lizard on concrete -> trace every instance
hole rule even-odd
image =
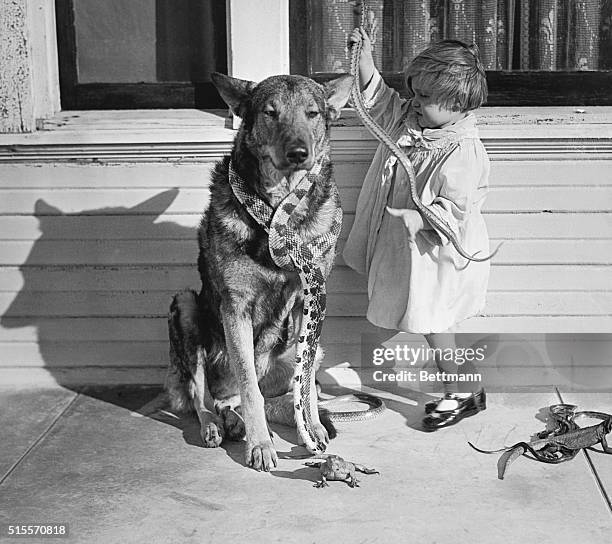
[[[540,438],[527,442],[518,442],[512,446],[494,450],[481,450],[468,441],[471,447],[481,453],[491,454],[503,452],[498,464],[498,478],[503,479],[507,467],[516,459],[527,452],[531,453],[538,461],[556,464],[573,459],[581,449],[591,448],[597,444],[601,444],[603,452],[607,454],[612,454],[612,447],[607,445],[606,435],[612,432],[612,415],[599,412],[586,411],[577,413],[565,421],[560,428],[568,430],[560,434],[556,434],[559,428],[552,432],[539,434]],[[574,423],[573,418],[580,416],[596,418],[603,420],[599,424],[581,428]]]
[[[315,483],[314,487],[320,488],[328,486],[327,480],[338,481],[344,481],[352,488],[359,487],[355,473],[358,471],[367,474],[380,474],[374,469],[369,469],[360,464],[347,461],[337,455],[330,454],[315,457],[316,461],[305,462],[305,466],[315,467],[319,468],[321,475],[321,480]]]

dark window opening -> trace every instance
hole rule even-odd
[[[56,11],[62,109],[207,108],[223,108],[224,104],[210,80],[210,73],[214,71],[227,72],[225,2],[213,0],[74,0],[56,0]]]

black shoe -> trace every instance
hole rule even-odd
[[[444,398],[426,403],[425,408],[426,415],[422,422],[424,430],[431,432],[446,427],[454,425],[466,417],[472,416],[486,409],[486,394],[483,388],[481,390],[473,394],[466,398],[460,398],[453,394],[446,394]],[[458,401],[458,406],[452,410],[438,411],[437,407],[443,399],[449,399]]]

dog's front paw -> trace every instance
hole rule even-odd
[[[245,426],[243,417],[230,407],[226,405],[221,412],[221,416],[223,420],[223,425],[225,434],[229,439],[238,441],[243,439],[245,436]]]
[[[246,464],[258,471],[262,470],[267,472],[277,465],[277,454],[270,440],[252,444],[247,441],[246,450]]]
[[[326,447],[329,443],[330,439],[328,432],[324,426],[320,423],[315,423],[312,427],[312,431],[316,437],[319,442],[325,444]]]

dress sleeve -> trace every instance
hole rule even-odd
[[[430,204],[433,212],[445,221],[458,240],[462,240],[463,228],[469,215],[476,206],[480,207],[488,189],[489,160],[485,150],[478,140],[463,140],[459,145],[447,158],[438,169],[431,182],[431,192],[434,196]],[[444,233],[432,224],[426,222],[434,230],[427,233],[433,235],[426,238],[438,245],[447,245],[451,241]]]
[[[395,122],[402,118],[406,111],[408,106],[408,101],[400,97],[399,93],[387,85],[378,71],[376,70],[367,86],[363,89],[362,94],[365,106],[372,118],[386,131],[390,131]]]

